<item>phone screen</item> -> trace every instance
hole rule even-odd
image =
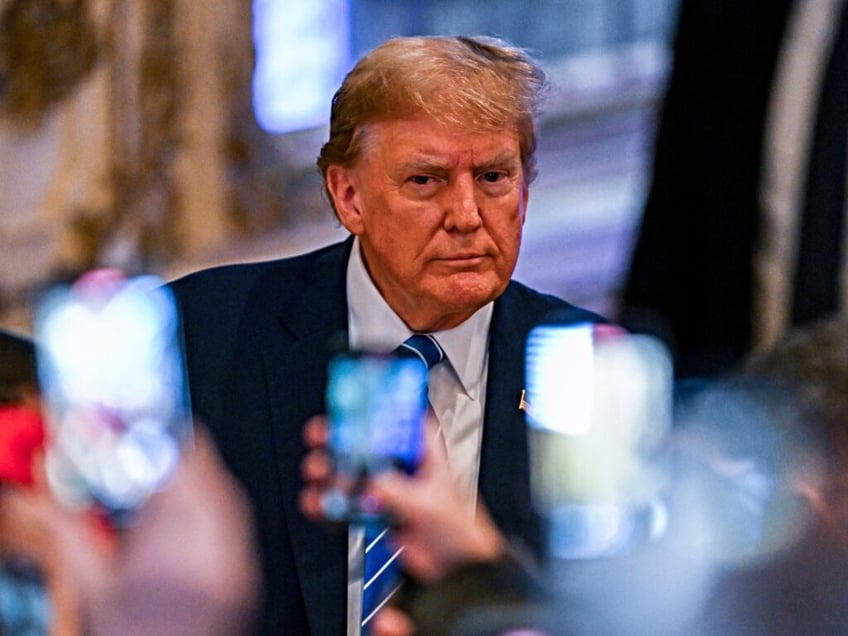
[[[326,398],[329,421],[329,448],[334,459],[337,473],[352,484],[354,490],[367,476],[392,468],[412,474],[420,462],[424,445],[423,430],[427,408],[427,368],[418,358],[352,352],[337,355],[330,360]]]
[[[653,510],[665,481],[664,449],[671,423],[673,368],[665,346],[651,336],[630,334],[616,327],[589,323],[568,326],[542,325],[532,330],[527,342],[527,414],[533,494],[538,511],[550,521],[551,550],[556,554],[571,556],[596,556],[614,551],[635,536],[631,521],[637,511]]]
[[[149,276],[130,278],[115,270],[96,270],[83,276],[74,285],[54,287],[42,298],[36,309],[35,334],[39,347],[37,357],[39,380],[43,395],[49,434],[45,461],[48,483],[58,497],[73,507],[100,507],[116,521],[142,504],[153,492],[164,486],[178,463],[182,445],[191,434],[190,409],[179,332],[179,321],[175,303],[160,278]]]

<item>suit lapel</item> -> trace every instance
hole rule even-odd
[[[493,314],[489,348],[489,367],[481,455],[480,492],[494,520],[507,535],[519,538],[536,551],[541,547],[540,525],[530,500],[529,465],[524,414],[518,407],[524,385],[524,360],[525,338],[533,323],[529,313],[519,307],[520,300],[511,285],[496,302]]]
[[[323,255],[303,274],[304,284],[297,299],[289,298],[290,307],[282,307],[277,317],[277,334],[263,354],[268,384],[274,442],[285,516],[303,596],[303,600],[312,634],[338,633],[341,618],[346,615],[346,577],[339,574],[347,571],[347,528],[319,526],[306,519],[300,512],[297,501],[302,485],[299,468],[304,452],[301,434],[302,427],[309,417],[324,412],[324,389],[331,342],[338,336],[346,340],[347,314],[345,274],[350,245],[349,240],[344,247]]]

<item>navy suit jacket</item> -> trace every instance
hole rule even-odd
[[[347,529],[314,525],[299,512],[297,498],[303,484],[298,470],[305,452],[300,429],[309,417],[324,412],[324,387],[332,340],[347,337],[346,267],[352,239],[301,256],[270,262],[225,266],[195,273],[172,283],[182,314],[189,379],[194,410],[211,430],[226,461],[248,493],[255,511],[267,595],[258,630],[266,634],[312,634],[323,636],[345,633],[347,567]],[[541,551],[541,525],[531,506],[525,420],[518,406],[524,383],[524,347],[528,330],[554,312],[556,321],[598,321],[595,315],[512,282],[495,304],[490,334],[488,378],[479,489],[495,521],[505,533]]]

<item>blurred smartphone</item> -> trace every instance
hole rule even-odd
[[[424,452],[424,431],[427,409],[427,368],[418,358],[357,352],[349,352],[335,355],[329,363],[326,402],[329,421],[329,450],[334,460],[336,471],[345,487],[335,495],[343,499],[337,502],[335,516],[355,519],[368,516],[371,512],[362,508],[358,499],[358,491],[368,476],[393,468],[412,474],[417,467]]]
[[[540,513],[550,521],[551,551],[562,556],[594,556],[614,552],[634,539],[658,529],[645,526],[661,520],[661,511],[656,508],[666,479],[665,447],[671,427],[673,372],[670,355],[660,341],[650,336],[630,334],[615,326],[587,323],[567,326],[543,325],[532,330],[527,340],[526,359],[527,384],[526,405],[531,463],[531,479],[534,501]]]
[[[49,433],[46,451],[47,482],[58,497],[73,508],[98,507],[120,525],[134,509],[167,483],[178,462],[183,446],[191,436],[192,422],[180,338],[179,317],[174,300],[162,280],[154,276],[126,277],[118,270],[96,270],[81,277],[74,285],[53,287],[37,304],[34,327],[38,350],[37,364]]]

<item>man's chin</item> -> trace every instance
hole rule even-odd
[[[491,277],[456,275],[450,286],[435,296],[446,309],[450,308],[453,312],[466,312],[470,314],[498,297],[505,290],[506,284],[493,284]]]

